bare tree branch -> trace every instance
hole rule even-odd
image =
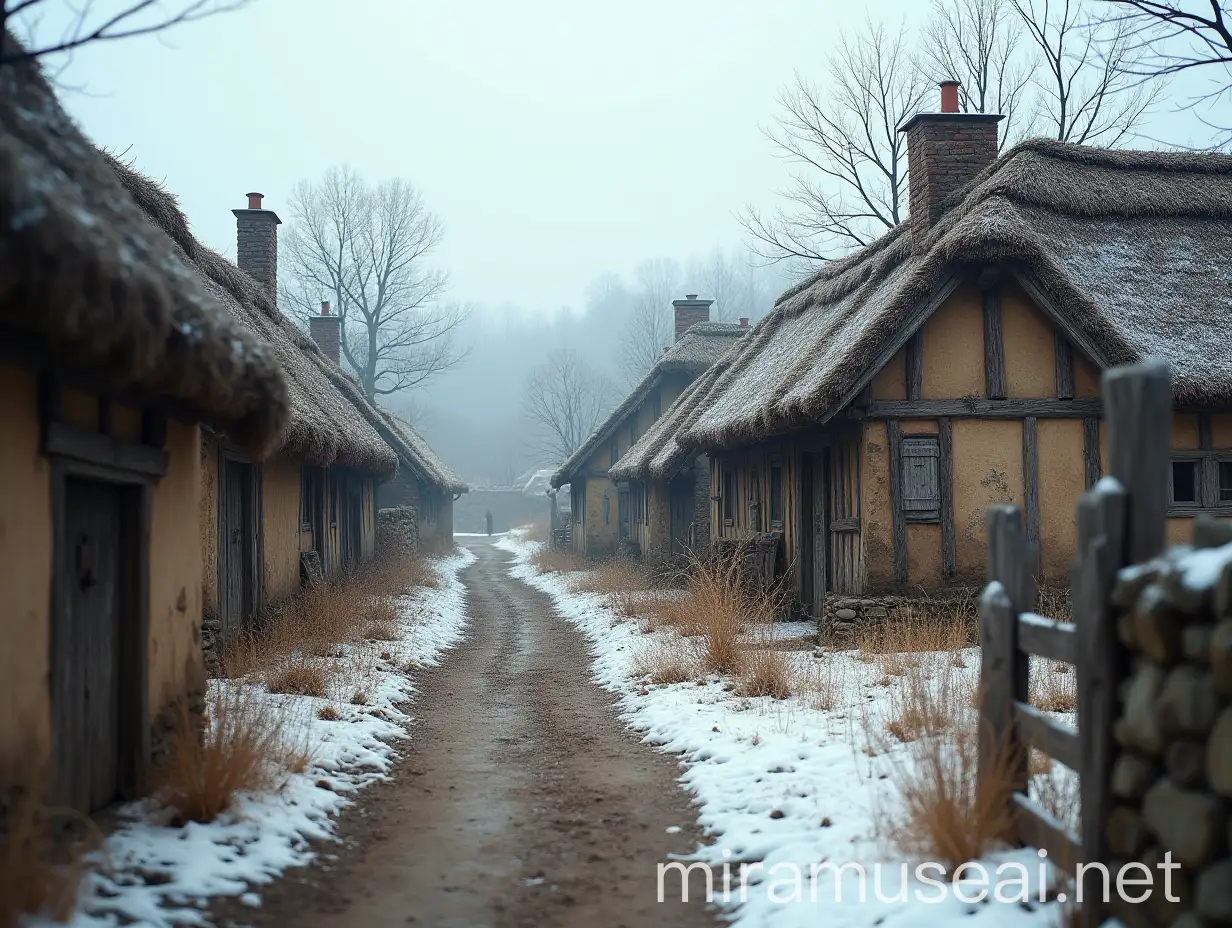
[[[70,52],[87,45],[162,32],[177,26],[238,9],[247,4],[249,0],[132,0],[116,10],[113,3],[105,4],[112,7],[111,12],[97,13],[92,0],[0,0],[0,36],[16,27],[24,39],[22,48],[0,41],[0,66]],[[38,39],[38,24],[52,2],[57,2],[69,13],[68,22],[57,38],[46,40]]]
[[[789,204],[768,217],[748,206],[741,218],[757,256],[772,262],[787,259],[824,260],[868,243],[905,218],[907,199],[906,143],[896,129],[904,120],[922,107],[927,87],[911,54],[905,25],[894,35],[870,21],[859,34],[844,36],[827,60],[828,83],[824,92],[800,75],[779,97],[781,111],[777,129],[766,132],[783,159],[799,167],[783,195]]]
[[[671,259],[659,258],[641,262],[635,270],[636,289],[631,313],[626,323],[621,344],[621,370],[630,384],[634,384],[649,371],[663,352],[674,340],[674,321],[672,311],[672,300],[683,296],[681,285],[682,274],[679,265]]]
[[[458,362],[466,354],[455,345],[454,333],[471,312],[468,306],[443,301],[449,284],[447,273],[426,263],[445,233],[441,219],[427,209],[418,190],[400,177],[369,186],[349,167],[330,168],[318,183],[301,182],[294,187],[289,200],[292,220],[284,239],[290,283],[283,291],[283,300],[304,318],[316,313],[319,300],[330,297],[342,319],[342,353],[370,397],[408,390]]]
[[[564,461],[585,442],[610,408],[619,391],[607,377],[593,371],[576,352],[570,349],[556,349],[527,377],[523,390],[523,411],[533,428],[532,447],[551,461],[559,464]]]

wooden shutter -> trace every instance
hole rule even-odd
[[[902,506],[908,521],[935,521],[939,520],[940,504],[939,481],[939,454],[938,439],[933,436],[907,437],[901,440],[901,452]]]

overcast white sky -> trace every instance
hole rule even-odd
[[[253,0],[245,9],[176,29],[162,38],[141,38],[79,51],[61,82],[86,85],[87,93],[66,93],[64,102],[98,144],[132,157],[140,170],[163,180],[179,198],[200,239],[234,256],[233,209],[250,189],[265,193],[268,208],[280,209],[293,182],[347,161],[371,179],[400,174],[413,181],[448,225],[441,261],[453,272],[453,297],[496,304],[510,300],[529,310],[580,304],[584,284],[604,270],[626,271],[644,257],[682,256],[742,240],[733,213],[748,200],[768,204],[785,173],[759,129],[770,120],[776,91],[797,67],[819,75],[822,53],[844,22],[859,16],[858,4],[813,0],[629,0],[603,4],[581,0]],[[884,0],[879,4],[894,18],[916,8],[912,0]]]
[[[926,0],[870,0],[866,4],[820,0],[623,0],[619,3],[558,0],[252,0],[246,8],[153,37],[80,50],[61,80],[88,90],[64,95],[66,104],[98,144],[127,155],[178,195],[200,239],[234,256],[233,209],[250,189],[265,193],[267,208],[280,209],[293,182],[347,161],[372,180],[399,174],[412,180],[447,224],[447,237],[439,259],[453,272],[453,298],[490,304],[515,303],[529,311],[581,304],[584,285],[603,270],[629,271],[643,257],[684,256],[742,240],[733,213],[748,201],[768,206],[787,171],[760,131],[771,120],[776,92],[796,69],[822,80],[822,58],[842,27],[858,25],[866,13],[889,22],[923,15]]]

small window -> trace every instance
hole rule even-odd
[[[1171,503],[1180,506],[1196,506],[1200,504],[1199,467],[1199,462],[1195,460],[1173,460],[1171,470]],[[1223,465],[1220,469],[1221,495],[1223,479]]]
[[[724,523],[729,525],[733,523],[735,516],[736,490],[736,475],[731,469],[723,467],[721,483],[721,497],[722,515]]]
[[[783,511],[782,464],[778,461],[772,461],[770,468],[770,497],[769,502],[770,520],[773,527],[781,527],[783,520]]]
[[[609,494],[605,493],[603,499],[603,520],[605,526],[610,526],[611,522],[611,500]]]
[[[939,445],[937,436],[914,436],[903,438],[901,449],[902,508],[908,521],[921,522],[934,522],[939,520],[940,510],[939,477]]]
[[[1232,502],[1232,461],[1218,461],[1218,503],[1224,503]]]

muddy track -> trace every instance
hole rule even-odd
[[[441,667],[419,673],[415,729],[390,782],[371,788],[340,822],[341,846],[322,847],[322,860],[265,889],[259,910],[228,903],[223,921],[290,928],[378,928],[385,926],[683,926],[715,925],[715,919],[700,904],[657,903],[657,865],[671,853],[688,853],[700,839],[688,798],[678,785],[676,760],[639,743],[618,720],[611,695],[590,681],[589,658],[583,636],[553,611],[549,598],[507,575],[509,556],[483,540],[472,543],[479,560],[463,572],[471,621],[467,639],[447,654]],[[684,830],[671,836],[664,831],[673,824]]]

